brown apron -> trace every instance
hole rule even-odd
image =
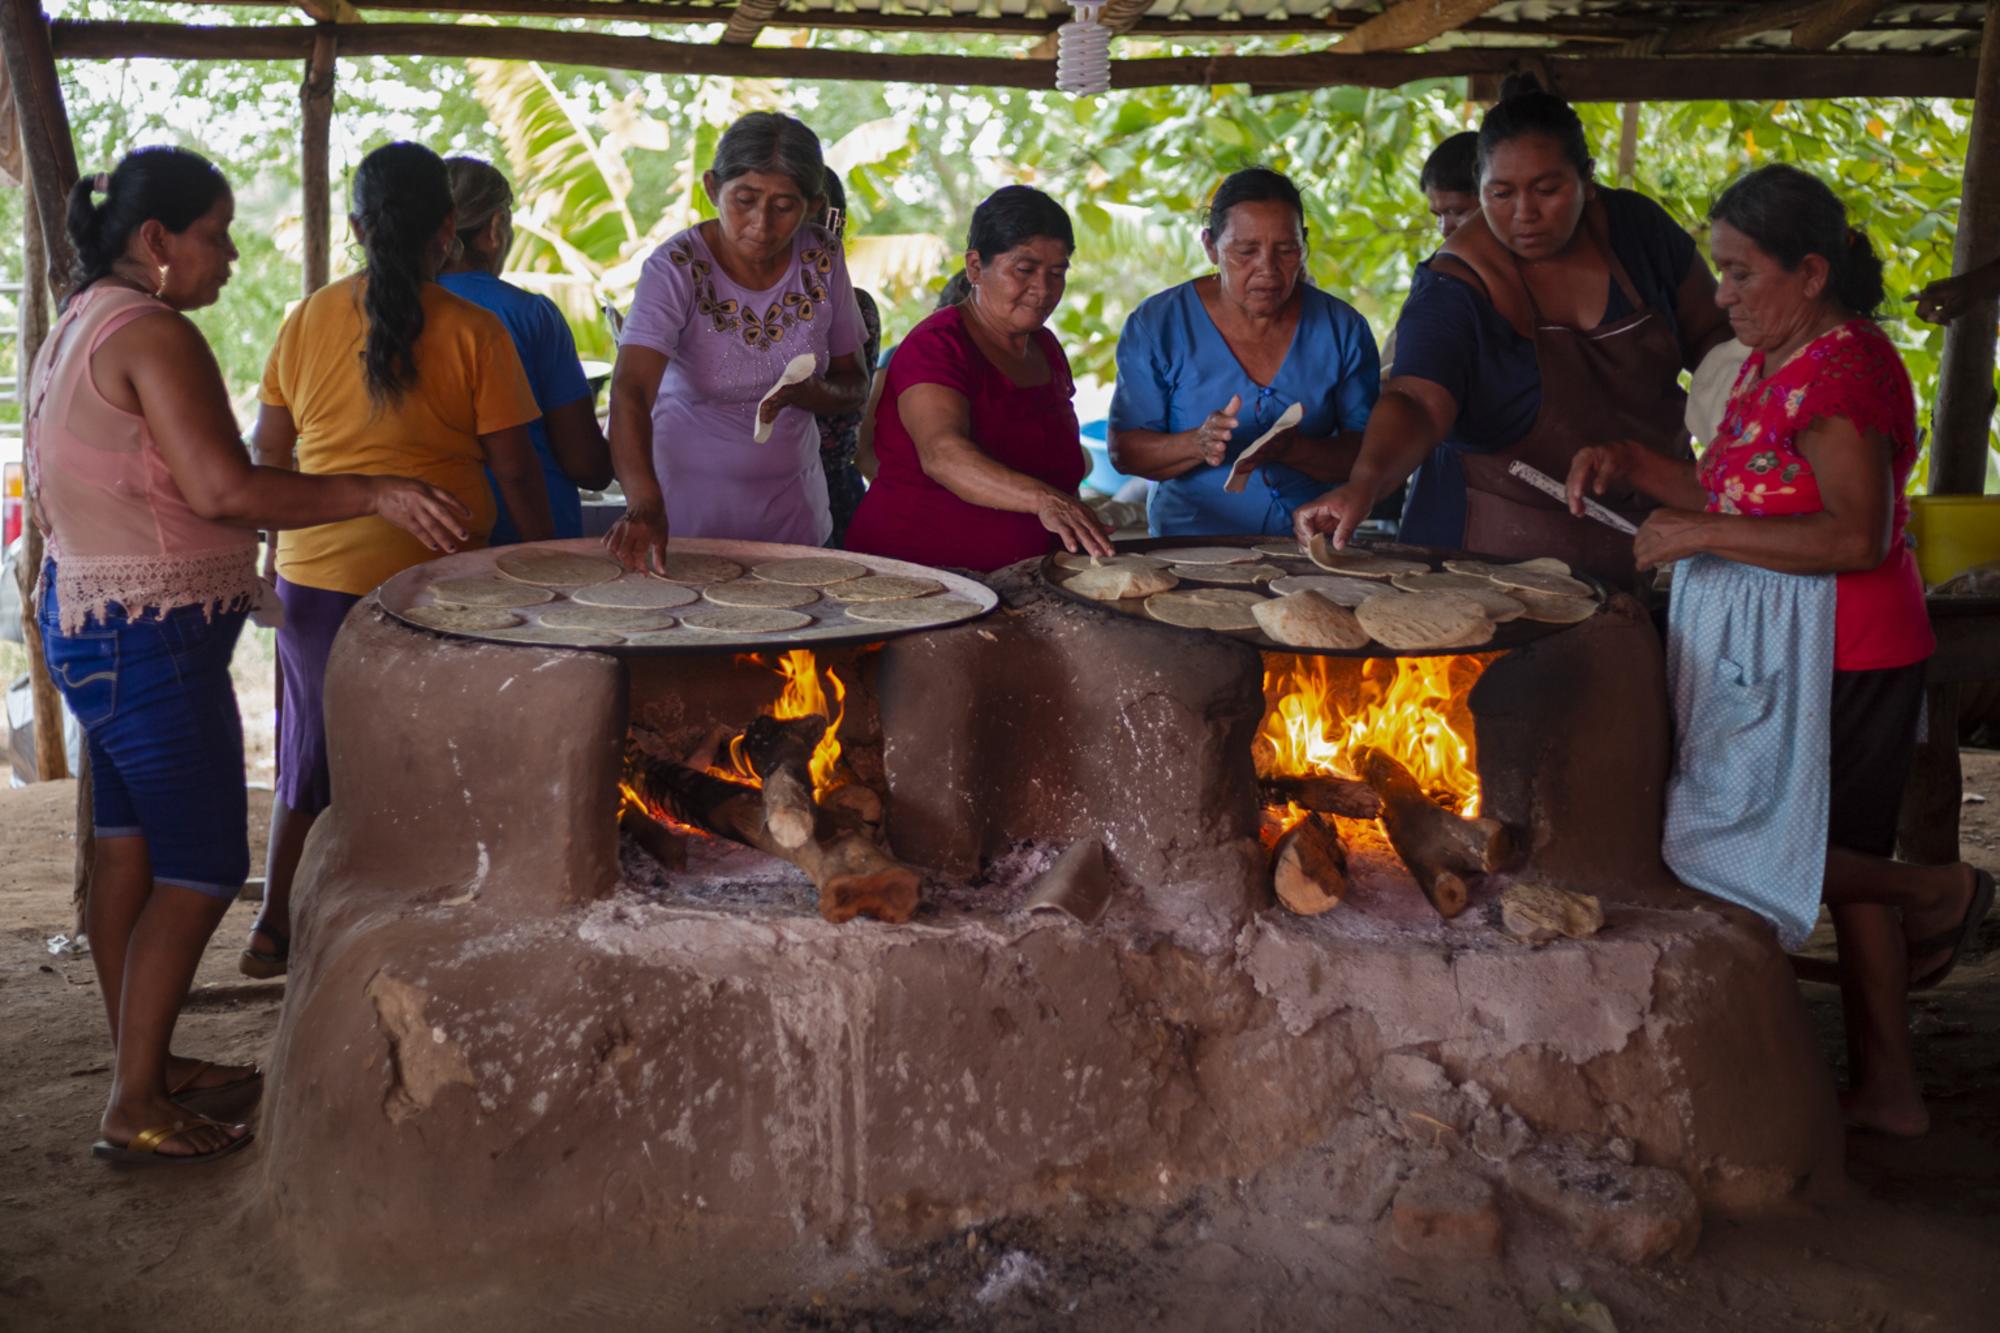
[[[1584,447],[1628,438],[1663,456],[1683,461],[1692,457],[1684,422],[1686,399],[1677,382],[1684,358],[1670,320],[1644,303],[1610,243],[1604,209],[1595,199],[1587,205],[1582,225],[1588,227],[1634,314],[1587,331],[1549,322],[1541,314],[1514,258],[1477,217],[1457,232],[1444,252],[1474,276],[1503,315],[1533,341],[1541,383],[1540,407],[1533,425],[1514,445],[1492,452],[1459,451],[1467,489],[1467,520],[1461,545],[1471,551],[1516,558],[1555,556],[1581,570],[1630,588],[1636,577],[1631,538],[1591,519],[1574,517],[1563,504],[1510,475],[1507,467],[1518,459],[1563,482],[1575,455]],[[1636,525],[1655,505],[1632,491],[1615,488],[1599,499]]]

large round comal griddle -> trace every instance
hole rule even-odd
[[[941,624],[904,625],[858,621],[846,616],[846,604],[825,597],[799,610],[815,617],[815,623],[803,629],[770,633],[723,633],[685,629],[685,642],[587,646],[493,638],[479,631],[442,631],[406,619],[402,613],[429,601],[429,586],[442,580],[481,576],[499,577],[495,562],[504,552],[532,549],[528,546],[484,548],[443,557],[404,571],[384,583],[373,595],[382,609],[417,631],[442,637],[474,639],[500,646],[655,656],[725,652],[735,653],[866,644],[961,624],[986,614],[998,604],[998,597],[988,586],[965,576],[904,561],[823,548],[734,540],[689,538],[670,541],[670,552],[725,557],[749,570],[760,563],[789,558],[836,558],[867,566],[871,573],[929,578],[944,586],[934,597],[956,597],[974,603],[978,609]],[[533,544],[531,548],[600,557],[608,554],[598,538],[583,538]],[[510,609],[528,623],[538,622],[540,612],[569,604],[566,594],[544,605]],[[678,621],[680,613],[699,603],[666,611]]]
[[[1270,651],[1299,655],[1363,658],[1449,656],[1506,652],[1573,626],[1521,619],[1498,624],[1490,641],[1473,647],[1399,650],[1373,642],[1359,649],[1326,649],[1282,644],[1258,630],[1209,630],[1175,626],[1148,615],[1143,597],[1109,601],[1086,597],[1070,590],[1064,582],[1067,571],[1056,565],[1054,552],[1041,562],[1039,574],[1044,585],[1067,599],[1106,613],[1128,616],[1162,628],[1186,633],[1227,637]],[[1285,541],[1282,536],[1258,535],[1143,538],[1115,543],[1118,554],[1145,554],[1160,549],[1211,546],[1246,548]],[[1348,548],[1427,564],[1441,572],[1443,560],[1483,560],[1495,564],[1512,564],[1517,560],[1452,549],[1353,541]],[[1309,575],[1336,572],[1321,569],[1302,551],[1292,558],[1258,554],[1256,560],[1279,566],[1289,574]],[[1231,584],[1181,575],[1176,591],[1209,588],[1257,589],[1260,585]],[[1590,586],[1601,607],[1609,594],[1605,584],[1587,574],[1572,572],[1571,577]],[[1387,580],[1380,581],[1384,591],[1394,590]]]

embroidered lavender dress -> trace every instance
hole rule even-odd
[[[833,531],[816,418],[797,407],[782,409],[765,444],[754,442],[755,407],[793,357],[811,352],[822,375],[833,358],[857,353],[862,341],[861,321],[839,245],[819,227],[803,226],[794,241],[793,261],[778,283],[764,291],[747,291],[730,280],[707,247],[698,225],[669,238],[645,263],[620,341],[658,351],[669,359],[653,410],[654,460],[673,536],[728,538],[822,545]]]

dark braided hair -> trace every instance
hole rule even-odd
[[[1477,159],[1480,178],[1485,176],[1493,150],[1506,142],[1530,135],[1541,135],[1553,139],[1584,182],[1593,179],[1594,163],[1581,121],[1570,104],[1561,97],[1544,90],[1533,74],[1509,74],[1501,86],[1501,100],[1484,115],[1477,137]]]
[[[1845,309],[1871,319],[1885,295],[1882,263],[1865,234],[1849,225],[1845,205],[1819,177],[1785,164],[1771,164],[1743,175],[1719,196],[1710,211],[1710,222],[1725,222],[1792,273],[1809,253],[1822,256],[1829,266],[1828,294]]]
[[[422,304],[423,287],[431,277],[425,260],[441,226],[453,212],[453,197],[445,163],[430,149],[411,142],[393,142],[368,153],[357,168],[352,185],[351,217],[361,233],[367,279],[363,299],[367,330],[362,359],[369,396],[377,408],[397,404],[418,373],[413,350],[426,324]]]
[[[221,172],[205,158],[181,147],[157,146],[137,149],[126,155],[109,175],[102,203],[96,201],[98,176],[86,175],[70,190],[65,224],[76,255],[72,290],[79,290],[109,275],[117,261],[125,255],[131,237],[146,221],[155,220],[176,236],[212,210],[231,190]]]

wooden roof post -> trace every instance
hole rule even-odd
[[[302,204],[302,295],[309,296],[329,282],[330,270],[331,222],[330,195],[330,127],[333,108],[337,39],[332,31],[324,28],[316,33],[301,89],[302,115],[301,146]]]
[[[1933,416],[1928,488],[1931,494],[1980,494],[1984,489],[1992,419],[1995,408],[1996,325],[2000,325],[2000,302],[1984,300],[1947,327],[1939,374],[1938,398]],[[2000,258],[2000,145],[2000,15],[1989,10],[1984,26],[1954,254],[1954,272],[1962,273]]]
[[[4,55],[19,122],[25,163],[37,205],[48,273],[57,293],[67,288],[75,261],[65,228],[68,195],[78,176],[75,152],[50,42],[48,23],[38,0],[17,0],[0,5],[0,53]]]

